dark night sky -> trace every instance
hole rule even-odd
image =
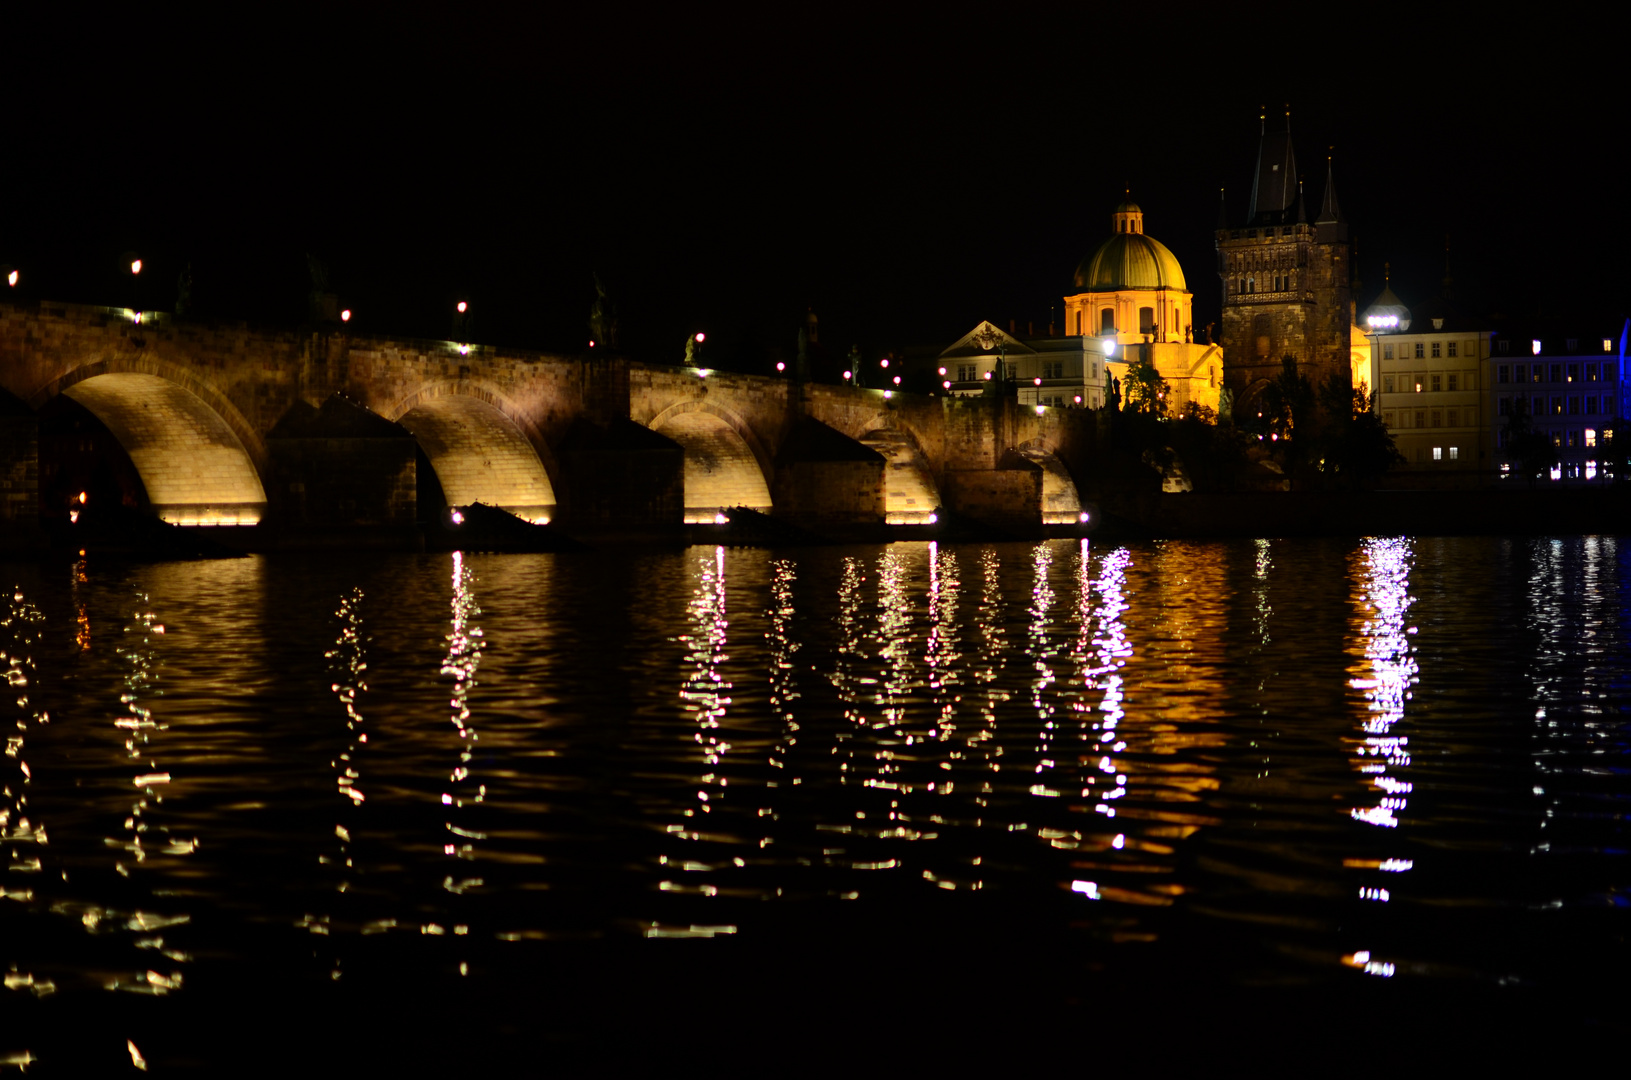
[[[1245,212],[1262,103],[1275,124],[1288,101],[1312,210],[1322,193],[1324,146],[1334,143],[1341,204],[1357,232],[1366,301],[1381,289],[1383,260],[1407,303],[1437,292],[1449,233],[1458,303],[1477,313],[1616,326],[1631,299],[1631,269],[1622,255],[1631,221],[1617,179],[1626,95],[1610,81],[1620,58],[1614,28],[1394,20],[1374,27],[1360,9],[1321,26],[1296,7],[1255,20],[1209,8],[1140,25],[1142,7],[1111,17],[1107,6],[768,7],[695,9],[597,5],[592,10],[426,4],[264,8],[248,13],[14,24],[4,45],[11,104],[0,183],[0,260],[22,267],[29,296],[95,303],[131,303],[124,253],[145,259],[143,305],[169,306],[179,266],[190,260],[201,313],[286,323],[304,317],[307,250],[323,256],[359,328],[445,337],[455,295],[475,304],[478,340],[560,349],[581,347],[597,268],[621,307],[627,348],[644,359],[674,361],[689,330],[708,329],[713,363],[754,369],[791,345],[805,305],[815,306],[828,347],[948,343],[982,318],[1046,321],[1079,259],[1108,234],[1108,214],[1126,184],[1146,211],[1147,230],[1179,255],[1205,323],[1219,307],[1211,237],[1221,185],[1236,216]]]

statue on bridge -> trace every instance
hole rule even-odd
[[[609,349],[616,349],[618,345],[618,333],[619,327],[615,304],[611,300],[597,272],[594,276],[597,297],[591,309],[589,321],[590,339],[592,345]]]

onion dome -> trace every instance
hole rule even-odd
[[[1368,333],[1401,333],[1407,331],[1411,323],[1411,311],[1392,291],[1390,285],[1385,284],[1382,294],[1362,312],[1359,321],[1361,328]]]

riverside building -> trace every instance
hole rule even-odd
[[[1488,366],[1494,332],[1439,301],[1408,309],[1386,284],[1380,297],[1365,311],[1360,321],[1370,339],[1370,385],[1377,388],[1373,406],[1389,429],[1405,462],[1392,475],[1405,482],[1422,486],[1476,486],[1487,481],[1492,472],[1493,448],[1486,406],[1488,398]]]
[[[996,383],[1013,385],[1021,405],[1064,408],[1102,408],[1107,398],[1106,350],[1115,353],[1115,343],[1092,336],[1055,336],[1022,338],[985,320],[938,356],[939,377],[945,390],[955,396],[979,396]]]
[[[1630,320],[1613,335],[1496,334],[1490,363],[1492,378],[1487,402],[1499,473],[1504,478],[1522,475],[1520,465],[1509,438],[1513,413],[1527,413],[1530,428],[1547,436],[1559,460],[1549,471],[1549,481],[1566,484],[1593,482],[1604,478],[1598,462],[1605,428],[1627,413],[1626,351]]]

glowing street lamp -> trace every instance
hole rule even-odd
[[[138,275],[141,273],[143,265],[142,260],[138,258],[132,261],[130,268],[132,275]]]
[[[19,271],[12,269],[7,275],[7,284],[11,287],[16,287],[19,280]]]
[[[776,369],[779,373],[784,372],[786,367],[785,362],[779,361],[776,364]]]
[[[456,306],[457,312],[462,315],[467,313],[468,309],[468,304],[464,301],[459,301]]]
[[[847,385],[852,379],[853,373],[849,370],[845,370],[842,374]]]
[[[899,386],[901,383],[901,376],[893,376],[893,381],[894,385]]]
[[[343,309],[340,316],[342,322],[350,322],[352,315],[352,311],[349,309]]]

